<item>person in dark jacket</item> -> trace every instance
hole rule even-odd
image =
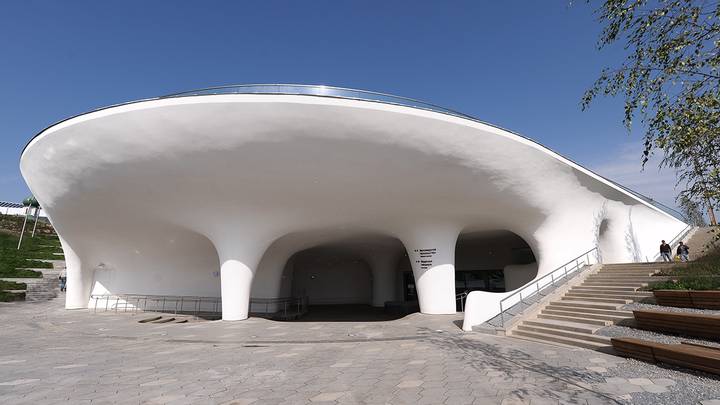
[[[661,242],[660,249],[660,253],[663,260],[663,261],[670,262],[672,261],[671,255],[672,249],[671,251],[671,246],[666,243],[664,239]]]
[[[681,241],[680,240],[677,250],[677,254],[682,262],[686,262],[689,261],[689,247]]]

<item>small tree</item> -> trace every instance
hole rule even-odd
[[[600,22],[604,27],[598,43],[599,49],[618,42],[623,44],[628,53],[625,60],[618,68],[605,68],[594,84],[583,96],[582,108],[586,110],[598,95],[623,96],[625,100],[623,122],[630,131],[634,118],[638,116],[645,129],[642,163],[643,167],[655,150],[663,151],[664,157],[660,165],[673,168],[678,172],[678,184],[684,187],[680,195],[706,204],[711,223],[716,224],[713,211],[720,197],[720,174],[718,170],[720,146],[717,134],[720,129],[720,69],[720,3],[689,0],[604,0],[596,12]]]

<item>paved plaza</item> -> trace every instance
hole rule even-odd
[[[462,317],[414,314],[391,322],[279,322],[256,318],[241,322],[193,321],[182,324],[139,324],[149,314],[107,313],[63,310],[60,298],[46,303],[13,303],[0,305],[0,404],[108,403],[131,404],[333,404],[629,404],[720,404],[720,385],[714,377],[661,367],[583,349],[547,345],[518,339],[462,332],[456,324]]]

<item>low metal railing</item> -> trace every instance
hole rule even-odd
[[[501,322],[504,327],[504,314],[513,306],[519,303],[524,303],[525,300],[535,295],[543,295],[542,290],[550,286],[556,286],[559,281],[567,282],[571,278],[580,273],[580,268],[591,265],[591,253],[594,253],[595,263],[599,262],[598,248],[595,247],[574,258],[547,274],[526,284],[513,293],[502,299],[499,303]]]
[[[309,301],[309,297],[304,296],[302,297],[272,298],[252,298],[250,302],[250,308],[252,313],[253,305],[258,306],[264,306],[265,311],[263,313],[268,314],[272,313],[276,316],[281,316],[286,319],[289,315],[294,315],[301,316],[308,312]],[[276,310],[273,312],[270,310],[272,309]]]
[[[222,301],[220,297],[187,296],[157,295],[133,294],[92,294],[90,300],[94,302],[93,311],[136,312],[164,312],[176,314],[192,314],[196,317],[203,315],[220,315],[222,311]],[[280,315],[287,318],[289,314],[304,315],[308,310],[308,297],[286,297],[282,298],[250,298],[250,313]],[[265,312],[252,312],[253,306],[257,308],[259,306],[264,307]]]
[[[469,291],[464,291],[464,292],[457,294],[455,300],[460,302],[461,312],[464,312],[464,304],[467,297],[469,293]]]

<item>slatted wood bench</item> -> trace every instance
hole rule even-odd
[[[720,349],[707,346],[692,344],[665,344],[633,338],[612,338],[611,340],[614,350],[624,357],[629,357],[653,363],[660,362],[703,371],[715,374],[720,375]]]
[[[679,334],[698,337],[715,340],[720,340],[720,316],[715,315],[688,313],[654,311],[646,310],[638,310],[633,311],[637,328],[666,333]]]
[[[708,309],[720,309],[720,291],[712,290],[705,291],[685,290],[655,290],[653,293],[657,304],[667,306]]]

